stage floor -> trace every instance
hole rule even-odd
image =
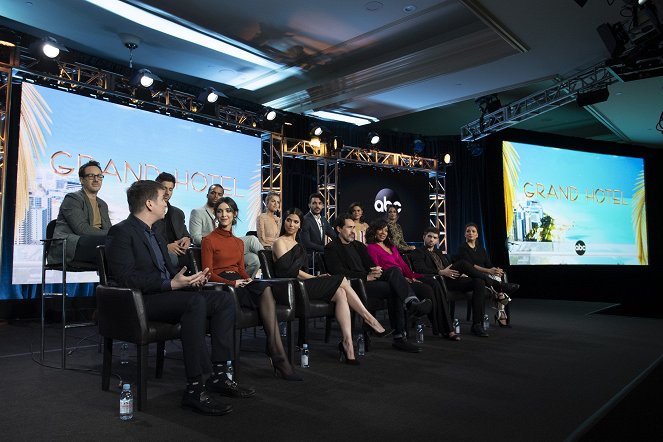
[[[413,440],[432,437],[436,440],[559,441],[578,436],[603,416],[616,396],[634,386],[634,380],[658,363],[663,353],[663,320],[591,314],[611,304],[582,302],[515,299],[512,305],[513,329],[490,328],[491,338],[479,338],[469,334],[469,323],[463,323],[462,342],[453,342],[426,334],[422,354],[406,354],[392,349],[390,339],[374,339],[374,350],[362,358],[359,368],[338,363],[336,347],[340,335],[336,327],[329,345],[322,342],[322,324],[312,329],[310,369],[300,370],[305,382],[287,382],[273,377],[265,356],[263,332],[244,331],[240,382],[256,387],[257,397],[246,400],[222,399],[233,403],[234,412],[224,417],[204,417],[179,408],[184,383],[180,341],[169,342],[163,380],[155,380],[150,370],[147,410],[136,413],[133,421],[123,422],[118,419],[119,388],[101,392],[101,355],[97,351],[95,327],[71,330],[68,345],[80,345],[68,358],[69,371],[38,365],[39,327],[35,321],[0,323],[0,364],[2,368],[0,422],[4,440],[303,440]],[[112,385],[134,381],[135,357],[124,368],[114,361]],[[45,363],[59,365],[58,332],[53,329],[48,332],[49,350]],[[464,317],[464,304],[458,307],[458,317]]]

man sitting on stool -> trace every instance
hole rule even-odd
[[[232,360],[234,339],[235,307],[233,298],[226,293],[210,290],[199,290],[207,282],[209,269],[185,277],[186,267],[177,272],[170,262],[164,239],[152,230],[153,223],[164,218],[167,205],[162,185],[153,181],[137,181],[126,190],[130,214],[127,219],[112,227],[108,233],[106,244],[106,251],[111,278],[117,285],[142,290],[146,316],[150,320],[181,324],[181,336],[186,376],[188,384],[182,399],[182,405],[202,414],[213,415],[223,415],[233,410],[230,405],[221,404],[208,396],[207,391],[234,397],[252,397],[255,390],[242,388],[226,376],[226,361]],[[211,363],[207,348],[205,324],[209,317],[212,350]],[[214,372],[203,385],[201,376],[211,368]]]
[[[53,238],[58,239],[67,239],[66,259],[67,263],[75,262],[96,263],[96,246],[104,244],[107,233],[111,226],[107,203],[97,196],[102,186],[104,177],[98,161],[89,161],[81,166],[78,172],[82,190],[66,194],[59,210]],[[48,260],[50,264],[62,264],[62,241],[54,241],[49,251]]]
[[[360,278],[366,280],[366,291],[375,295],[386,292],[388,301],[390,322],[395,331],[393,346],[399,350],[416,353],[422,349],[406,341],[406,321],[404,310],[410,315],[417,317],[426,315],[431,311],[432,305],[430,299],[419,301],[409,284],[398,267],[393,267],[384,271],[374,263],[367,251],[366,247],[362,242],[354,240],[354,232],[355,224],[351,215],[346,213],[337,216],[334,226],[339,235],[325,246],[325,260],[329,272],[333,274],[340,274],[348,278]]]

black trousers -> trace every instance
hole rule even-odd
[[[105,245],[106,235],[81,235],[79,238],[77,243],[73,261],[90,263],[95,264],[97,263],[97,254],[96,247],[99,245]]]
[[[407,298],[416,297],[415,293],[398,267],[392,267],[384,270],[379,280],[371,281],[366,284],[367,295],[371,297],[377,297],[387,299],[388,307],[388,313],[391,327],[395,330],[396,334],[401,334],[406,331],[406,322],[404,304]]]
[[[144,296],[144,300],[147,318],[151,320],[172,323],[181,323],[181,336],[186,378],[191,379],[211,371],[211,362],[222,363],[233,359],[233,335],[235,320],[235,306],[233,298],[227,293],[219,291],[189,291],[182,290],[150,294]],[[206,337],[206,324],[209,318],[212,349],[211,361],[207,348]]]
[[[426,298],[431,300],[433,307],[429,316],[431,323],[433,334],[447,334],[453,330],[453,326],[450,316],[450,307],[447,297],[438,281],[432,276],[425,275],[419,278],[422,283],[412,283],[411,285],[417,296],[421,299]]]
[[[471,278],[476,278],[481,280],[484,282],[484,286],[488,286],[493,288],[498,292],[502,291],[501,288],[501,282],[491,278],[488,274],[481,272],[475,268],[470,262],[463,260],[459,260],[454,263],[451,268],[460,272],[461,273],[466,275]],[[449,279],[444,279],[446,283]]]

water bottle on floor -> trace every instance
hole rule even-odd
[[[234,371],[233,367],[232,362],[231,360],[228,360],[226,364],[226,375],[228,379],[232,381],[234,376]]]
[[[301,367],[304,368],[309,368],[309,353],[308,344],[303,344],[303,347],[301,351]]]
[[[280,323],[279,321],[279,328],[281,337],[287,337],[287,324],[285,321],[281,321]]]
[[[488,331],[490,323],[489,318],[487,314],[484,314],[483,316],[482,323],[484,330]]]
[[[365,343],[363,333],[359,333],[357,337],[357,355],[360,356],[364,356],[365,354]]]
[[[459,319],[458,318],[454,318],[453,323],[454,333],[458,335],[461,334],[460,323]]]
[[[131,420],[133,417],[133,396],[131,390],[131,385],[127,383],[123,384],[123,388],[120,397],[120,420]]]
[[[123,342],[120,347],[120,364],[123,365],[127,365],[129,361],[128,362],[129,354],[129,350],[128,343]]]
[[[416,324],[416,343],[420,344],[424,342],[424,329],[423,324],[419,319]]]

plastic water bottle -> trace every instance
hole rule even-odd
[[[484,314],[482,320],[484,330],[488,330],[490,325],[490,323],[489,318],[487,314]]]
[[[303,347],[301,351],[301,367],[304,368],[309,368],[309,353],[308,344],[303,344]]]
[[[287,337],[287,324],[285,321],[281,321],[280,323],[279,321],[279,328],[281,337]]]
[[[131,385],[127,383],[123,384],[123,388],[120,397],[120,419],[125,421],[133,419],[133,396],[131,390]]]
[[[128,361],[129,355],[129,348],[127,343],[123,342],[121,345],[120,350],[120,364],[122,365],[126,365],[130,362]]]
[[[420,343],[419,344],[424,342],[424,329],[423,324],[421,321],[417,321],[416,326],[416,340],[415,338],[416,343]]]
[[[363,333],[359,333],[357,337],[357,352],[358,356],[364,356],[365,354],[365,342]]]
[[[461,334],[460,326],[460,322],[458,318],[454,318],[453,323],[454,333],[458,335]]]
[[[231,359],[226,362],[226,370],[225,370],[227,378],[231,381],[233,380],[234,375],[234,371]]]

